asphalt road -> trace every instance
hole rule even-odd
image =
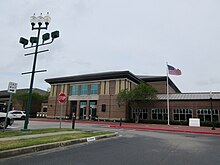
[[[74,165],[172,165],[216,165],[220,164],[220,137],[218,136],[199,135],[187,134],[164,133],[156,132],[140,131],[120,129],[118,130],[114,130],[119,132],[121,136],[106,140],[92,142],[84,144],[60,148],[16,157],[0,160],[0,164],[9,165],[54,165],[67,164]],[[101,125],[94,125],[90,126],[85,124],[81,126],[85,129],[97,130],[108,129]],[[49,126],[57,123],[47,123],[49,128]],[[41,124],[34,123],[40,125],[46,123],[39,123]],[[76,126],[80,127],[80,123]]]

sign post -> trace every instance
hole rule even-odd
[[[15,94],[16,92],[17,87],[17,83],[11,82],[9,82],[8,89],[8,93],[10,93],[10,96],[8,104],[7,109],[5,120],[3,129],[3,133],[5,131],[5,127],[7,122],[8,114],[9,111],[12,98],[12,94]]]
[[[63,104],[66,100],[66,98],[67,98],[65,93],[60,93],[58,97],[58,100],[61,105],[60,112],[60,129],[61,127],[62,123],[61,125],[62,121],[62,114]]]

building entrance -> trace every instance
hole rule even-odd
[[[77,113],[76,115],[77,103],[77,101],[71,101],[70,116],[69,114],[71,120],[73,116],[73,112],[74,113],[76,117]]]
[[[97,101],[90,101],[90,105],[89,118],[91,120],[95,120],[97,117],[96,113],[97,109]]]
[[[81,120],[85,120],[86,118],[86,110],[87,102],[85,101],[81,101],[80,104],[80,110],[79,119]]]

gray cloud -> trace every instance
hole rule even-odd
[[[174,83],[179,87],[181,91],[219,91],[220,87],[219,83],[218,68],[220,60],[220,49],[219,45],[220,41],[220,25],[219,8],[220,2],[216,0],[207,1],[203,0],[180,1],[170,0],[165,1],[161,0],[104,0],[67,0],[63,1],[59,0],[22,0],[18,1],[8,0],[2,0],[0,8],[1,13],[0,18],[1,23],[0,40],[1,61],[0,68],[0,89],[6,89],[9,81],[15,81],[19,84],[18,88],[29,87],[29,83],[30,75],[22,76],[19,73],[31,70],[33,58],[22,56],[32,50],[24,50],[18,42],[20,36],[27,37],[37,35],[30,28],[29,18],[34,12],[37,15],[41,13],[45,14],[49,11],[52,18],[48,32],[56,30],[60,30],[60,38],[55,40],[53,44],[46,46],[50,51],[39,55],[37,63],[37,69],[48,69],[46,73],[36,74],[34,86],[45,89],[49,86],[44,81],[45,78],[113,70],[129,70],[135,74],[166,75],[166,61],[183,71],[183,76],[170,76]]]

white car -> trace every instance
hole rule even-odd
[[[3,129],[5,127],[6,129],[8,125],[12,125],[14,121],[14,120],[11,115],[8,114],[6,122],[6,126],[5,123],[5,119],[7,114],[3,112],[0,112],[0,129]]]
[[[25,111],[13,110],[8,112],[13,119],[20,119],[24,120],[26,116],[27,115],[23,112]]]

